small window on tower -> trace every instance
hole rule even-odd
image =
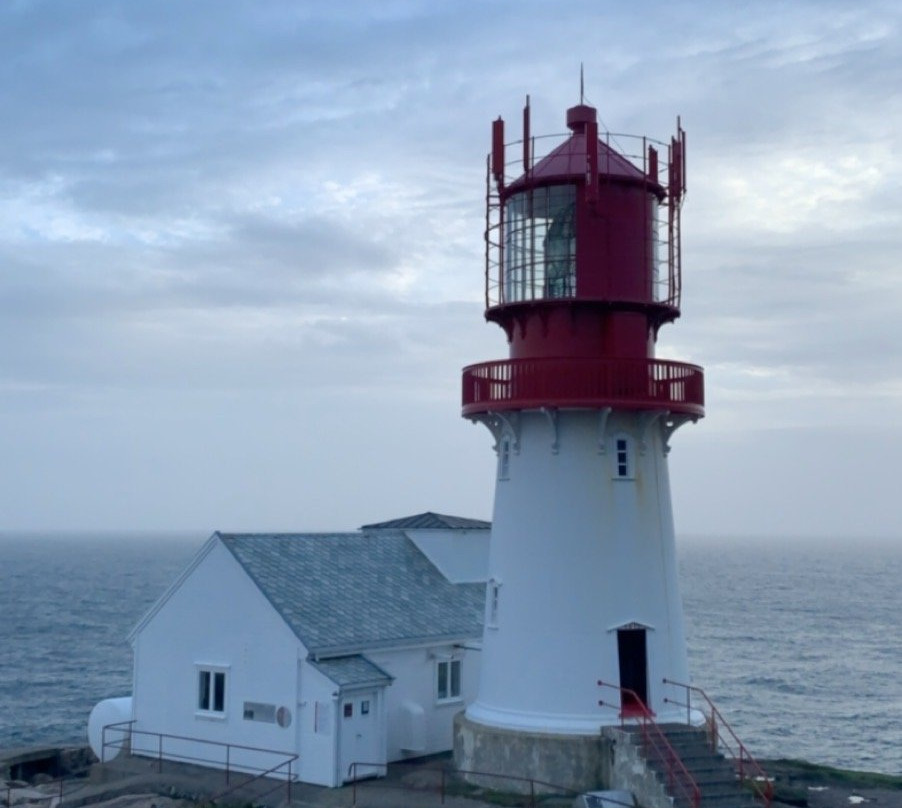
[[[503,435],[500,440],[499,446],[498,473],[499,480],[505,480],[509,479],[510,473],[511,440],[509,435]]]
[[[632,479],[634,475],[633,472],[633,463],[630,439],[624,436],[615,438],[615,476],[620,479]]]
[[[487,626],[497,628],[499,612],[500,590],[501,584],[497,579],[491,578],[487,591],[488,605],[488,615]]]

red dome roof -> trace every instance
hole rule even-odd
[[[574,132],[569,138],[536,163],[528,174],[520,177],[508,186],[507,191],[511,191],[528,184],[539,183],[543,184],[553,180],[585,179],[587,167],[587,156],[586,132],[587,124],[595,124],[596,111],[592,106],[580,105],[567,110],[567,125]],[[647,179],[642,170],[634,165],[626,158],[602,141],[597,140],[598,175],[614,178],[643,181]]]

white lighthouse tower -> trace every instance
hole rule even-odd
[[[530,137],[527,100],[521,154],[508,164],[502,119],[495,120],[488,164],[486,318],[502,327],[509,343],[509,358],[469,366],[463,370],[463,415],[488,427],[496,442],[497,474],[479,696],[456,721],[455,756],[459,769],[532,777],[558,783],[572,782],[594,753],[601,728],[637,710],[649,710],[662,722],[678,709],[666,702],[664,678],[687,683],[688,674],[667,465],[670,438],[676,427],[703,416],[703,371],[696,366],[654,357],[658,329],[680,316],[680,207],[685,188],[684,134],[680,126],[669,144],[620,135],[599,135],[595,109],[582,103],[566,111],[569,133],[552,140]],[[599,679],[620,689],[600,691]]]

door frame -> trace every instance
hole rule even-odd
[[[616,628],[617,645],[618,679],[620,688],[633,691],[640,701],[638,705],[632,695],[621,691],[621,713],[623,717],[632,717],[644,715],[645,711],[654,716],[650,706],[648,640],[649,626],[635,622],[631,622]]]
[[[355,779],[359,780],[374,777],[384,777],[387,772],[387,728],[385,720],[385,699],[384,694],[385,686],[370,686],[344,689],[340,690],[336,704],[338,783],[350,783],[352,779],[348,770],[353,762],[378,764],[374,766],[361,767]],[[344,704],[349,701],[354,705],[352,709],[357,711],[363,701],[370,701],[371,729],[373,737],[368,743],[375,752],[374,759],[361,761],[345,759],[347,734],[351,727],[345,727]],[[354,718],[355,724],[359,717],[355,711]]]

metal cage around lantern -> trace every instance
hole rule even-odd
[[[503,127],[497,127],[492,152],[487,158],[486,213],[485,301],[487,312],[501,306],[581,297],[574,281],[573,220],[567,217],[566,199],[561,198],[567,185],[533,181],[533,169],[570,138],[572,133],[534,137],[503,144]],[[670,312],[669,320],[679,315],[681,279],[680,209],[685,189],[685,134],[678,122],[677,132],[669,144],[638,136],[605,132],[598,135],[604,157],[596,162],[588,154],[570,155],[569,173],[580,178],[568,186],[596,200],[604,184],[618,182],[617,173],[627,169],[642,178],[654,203],[647,206],[643,225],[651,236],[645,243],[644,263],[651,266],[652,286],[649,302]],[[510,147],[522,152],[522,161],[499,158]],[[512,196],[511,190],[519,184],[526,190]],[[581,160],[585,165],[572,165],[573,160]],[[528,215],[520,213],[528,207]]]

